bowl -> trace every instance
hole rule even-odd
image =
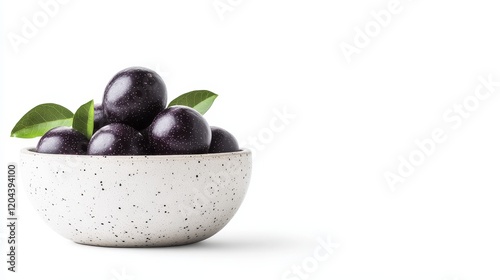
[[[211,237],[223,228],[235,214],[243,201],[249,185],[252,163],[251,152],[246,149],[229,153],[188,155],[142,156],[103,156],[44,154],[35,152],[34,149],[22,149],[20,169],[22,173],[23,185],[33,206],[49,226],[60,235],[77,243],[90,245],[120,247],[146,247],[184,245],[197,242]]]

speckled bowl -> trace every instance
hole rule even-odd
[[[214,154],[154,156],[95,156],[43,154],[34,152],[33,149],[23,149],[21,153],[21,170],[23,186],[36,210],[51,228],[63,236],[77,243],[101,246],[134,247],[167,246],[190,244],[210,237],[222,229],[234,215],[243,201],[249,184],[251,173],[251,152],[245,149],[237,152]]]

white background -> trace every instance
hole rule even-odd
[[[494,93],[475,104],[474,92],[482,77],[500,81],[499,4],[491,0],[459,1],[400,0],[397,11],[383,25],[374,24],[372,12],[387,10],[390,0],[294,1],[232,0],[233,9],[220,17],[211,0],[187,1],[72,1],[58,5],[58,9],[36,33],[18,46],[11,43],[12,36],[23,36],[24,18],[30,21],[43,10],[38,1],[2,1],[1,14],[2,31],[1,86],[1,125],[2,171],[10,161],[17,162],[19,148],[36,145],[36,140],[10,139],[10,130],[22,115],[38,103],[57,102],[73,110],[92,98],[99,100],[107,83],[117,71],[130,66],[145,66],[158,71],[166,81],[170,99],[193,89],[209,89],[221,95],[206,116],[210,123],[227,128],[244,144],[257,148],[247,140],[256,137],[258,142],[251,185],[244,203],[231,223],[213,238],[191,246],[151,249],[112,249],[77,245],[58,236],[42,222],[19,187],[19,230],[18,273],[6,273],[9,279],[138,279],[324,279],[447,280],[500,279],[500,245],[500,86]],[[384,177],[385,172],[399,173],[400,157],[407,159],[418,148],[414,141],[430,137],[434,129],[443,130],[447,141],[438,144],[405,181],[391,188]],[[472,110],[459,126],[456,119],[446,121],[442,116],[465,99]],[[323,261],[314,260],[314,251],[319,245],[318,238],[336,241],[340,245]],[[279,122],[279,130],[270,124],[283,109],[293,116],[287,124]],[[342,42],[355,46],[357,37],[358,52],[346,58],[341,49]],[[363,30],[368,26],[372,36],[363,46],[356,28]],[[309,272],[300,276],[287,272],[303,263]],[[1,195],[2,217],[5,217],[5,186]],[[6,272],[5,250],[3,246],[1,272]],[[5,245],[5,229],[2,225],[1,242]]]

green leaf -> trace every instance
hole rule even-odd
[[[74,129],[80,132],[90,139],[93,133],[94,125],[94,102],[95,101],[91,100],[78,108],[74,115],[72,125]]]
[[[71,126],[72,123],[73,113],[66,108],[57,104],[49,103],[42,104],[35,107],[26,113],[17,123],[11,132],[11,137],[26,138],[35,138],[44,135],[49,130],[55,127],[62,126]]]
[[[178,97],[171,101],[168,107],[176,105],[182,105],[190,107],[198,111],[202,115],[206,113],[212,105],[214,101],[218,96],[218,95],[210,91],[206,90],[196,90],[184,94]]]

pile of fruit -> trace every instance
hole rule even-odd
[[[175,99],[167,106],[167,92],[165,84],[159,75],[152,70],[140,67],[133,67],[122,70],[113,77],[106,87],[101,105],[92,101],[82,106],[74,115],[66,109],[55,104],[45,104],[34,108],[23,117],[15,126],[11,136],[26,138],[38,135],[32,131],[44,132],[35,149],[38,153],[92,155],[163,155],[217,153],[238,151],[239,147],[235,137],[222,128],[210,126],[201,113],[206,112],[217,95],[207,91],[197,91],[188,93]],[[206,101],[202,110],[189,106],[195,98],[208,92],[212,98],[208,105]],[[42,123],[40,119],[46,120],[56,115],[62,115],[59,119]],[[44,116],[39,116],[42,109],[51,111]],[[55,124],[68,124],[66,126],[49,127]]]

